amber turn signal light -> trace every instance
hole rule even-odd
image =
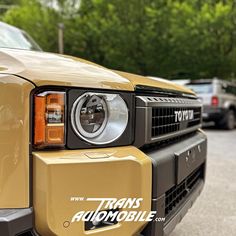
[[[40,148],[58,146],[65,146],[65,93],[63,92],[49,91],[47,92],[39,93],[34,96],[34,146]]]

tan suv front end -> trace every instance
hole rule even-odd
[[[143,77],[107,69],[80,59],[41,52],[29,52],[18,50],[1,49],[0,54],[0,104],[1,112],[0,121],[1,165],[0,173],[1,177],[0,214],[0,231],[5,235],[102,235],[127,236],[136,235],[159,236],[169,234],[186,213],[202,190],[205,178],[206,154],[206,135],[200,130],[202,106],[190,91],[167,82],[157,81]],[[120,220],[98,220],[91,218],[95,213],[99,214],[103,212],[119,215]],[[137,217],[130,220],[126,218],[121,219],[126,213]],[[91,213],[91,217],[84,221],[81,217]],[[154,216],[150,221],[150,216],[154,212]]]

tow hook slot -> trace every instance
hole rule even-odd
[[[104,228],[110,226],[116,225],[118,222],[114,216],[118,215],[119,209],[110,209],[112,210],[107,210],[101,211],[96,215],[99,216],[99,213],[104,212],[104,215],[106,215],[106,217],[98,217],[91,221],[86,221],[85,224],[85,229],[86,231],[93,230],[101,228]],[[102,218],[101,220],[98,218]],[[91,220],[93,217],[92,215]]]

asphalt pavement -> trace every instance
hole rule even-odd
[[[230,131],[207,129],[206,132],[208,136],[208,151],[207,174],[206,184],[202,193],[193,206],[189,211],[182,221],[176,228],[170,236],[236,236],[236,130]]]

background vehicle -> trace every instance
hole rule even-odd
[[[41,51],[41,49],[39,45],[33,40],[31,36],[30,36],[24,31],[20,29],[5,23],[1,22],[0,23],[0,48],[8,48],[23,49],[28,50]]]
[[[232,82],[215,78],[214,79],[194,80],[186,84],[186,86],[196,92],[198,96],[201,100],[203,104],[203,120],[207,122],[210,121],[214,121],[217,126],[224,128],[229,130],[234,129],[236,120],[236,82]]]

